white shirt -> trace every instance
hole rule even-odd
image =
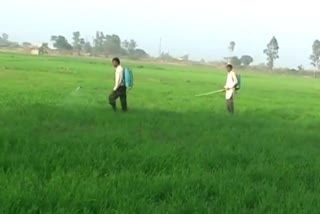
[[[225,94],[226,99],[231,99],[235,92],[235,87],[238,83],[237,76],[236,78],[236,74],[233,70],[228,73],[226,83],[225,88],[229,88],[227,89],[226,90],[226,96]]]
[[[123,81],[124,71],[123,67],[120,65],[118,65],[117,69],[116,67],[115,76],[115,85],[113,90],[116,91],[119,87],[124,85]]]

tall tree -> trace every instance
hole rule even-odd
[[[129,49],[129,44],[130,44],[128,40],[124,40],[122,43],[123,48],[127,50]]]
[[[277,37],[273,37],[269,43],[268,42],[267,49],[264,50],[264,54],[268,55],[267,56],[267,64],[270,69],[273,69],[274,65],[274,61],[279,58],[279,54],[278,56],[279,51],[279,47],[278,42],[276,38]]]
[[[82,48],[81,43],[81,35],[79,31],[77,31],[73,33],[73,49],[77,51],[78,53],[79,56]]]
[[[96,37],[94,39],[94,44],[93,51],[94,55],[98,55],[103,54],[103,45],[105,38],[104,33],[99,31],[96,32]]]
[[[90,53],[91,55],[92,51],[92,47],[90,42],[85,42],[84,46],[83,47],[84,52],[86,53]]]
[[[233,41],[232,40],[229,44],[229,47],[228,48],[231,54],[233,54],[233,53],[235,49],[236,43]]]
[[[320,42],[319,40],[315,40],[312,46],[312,55],[310,56],[311,64],[317,69],[320,69]],[[314,72],[314,77],[316,77],[316,70]]]
[[[125,50],[121,47],[121,40],[119,36],[114,34],[112,35],[107,35],[105,36],[105,40],[103,44],[104,53],[106,56],[111,55],[120,55],[125,54]]]
[[[228,48],[229,52],[229,57],[225,57],[225,58],[227,61],[227,63],[231,63],[231,60],[234,54],[234,52],[236,44],[234,41],[231,41],[229,44]]]
[[[137,47],[137,45],[136,41],[135,41],[131,39],[129,43],[128,48],[129,52],[130,52],[134,51]]]

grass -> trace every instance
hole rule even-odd
[[[236,99],[236,114],[232,117],[226,113],[224,96],[220,95],[196,98],[195,94],[218,89],[224,85],[225,73],[211,68],[147,64],[140,62],[124,62],[134,69],[136,86],[129,94],[130,113],[113,113],[107,103],[107,97],[113,85],[113,70],[108,61],[52,57],[38,57],[1,53],[0,61],[0,213],[220,213],[319,213],[320,207],[320,145],[319,80],[304,79],[300,77],[271,75],[242,72],[242,88]]]

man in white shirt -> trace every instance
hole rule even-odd
[[[227,101],[227,108],[229,112],[233,114],[234,112],[234,103],[235,89],[238,83],[237,77],[235,72],[233,70],[233,66],[229,64],[226,68],[228,72],[227,77],[226,83],[224,88],[225,90],[225,97]]]
[[[127,111],[127,102],[126,89],[124,81],[124,70],[122,66],[121,67],[120,59],[118,58],[114,58],[112,61],[112,63],[115,69],[115,84],[112,92],[110,96],[109,97],[109,102],[115,112],[117,110],[116,105],[116,101],[119,97],[121,103],[122,111],[125,112]]]

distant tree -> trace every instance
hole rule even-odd
[[[77,31],[73,33],[73,48],[76,52],[77,50],[78,55],[80,55],[83,45],[84,41],[81,37],[81,35],[79,31]]]
[[[136,41],[132,40],[130,40],[128,47],[128,51],[130,52],[135,50],[137,48],[137,44]]]
[[[297,68],[298,71],[300,72],[304,71],[304,66],[303,65],[299,65]]]
[[[113,55],[111,56],[120,55],[124,55],[126,54],[126,50],[122,47],[123,43],[121,43],[121,40],[119,36],[114,34],[112,35],[106,35],[102,32],[100,32],[98,31],[94,40],[94,44],[93,51],[95,55],[103,55],[108,56]]]
[[[228,48],[229,52],[229,57],[227,57],[223,58],[228,62],[226,63],[231,63],[231,59],[233,56],[236,44],[234,41],[231,41],[229,44]]]
[[[4,41],[9,41],[9,35],[5,33],[3,33],[1,39]]]
[[[43,43],[39,49],[39,54],[41,55],[48,54],[49,46],[48,48],[48,43]]]
[[[96,35],[94,39],[94,44],[93,51],[94,55],[99,55],[103,53],[103,45],[105,37],[103,33],[104,32],[100,32],[98,31],[97,30]]]
[[[121,40],[119,36],[114,34],[112,35],[106,35],[103,43],[103,47],[104,53],[106,56],[113,55],[123,55],[125,54],[125,50],[121,47]]]
[[[8,34],[5,33],[4,32],[0,38],[0,47],[11,47],[12,45],[9,41],[9,39],[8,41],[9,37]]]
[[[85,53],[92,53],[92,47],[90,42],[85,42],[83,49]]]
[[[159,57],[159,59],[166,60],[164,61],[169,61],[174,60],[174,56],[173,58],[168,52],[166,53],[162,53]]]
[[[130,58],[135,59],[142,59],[147,58],[150,56],[142,49],[136,49],[132,51],[130,55]]]
[[[180,58],[184,61],[188,61],[189,59],[189,55],[187,54],[181,57]]]
[[[54,47],[58,49],[59,50],[69,51],[73,49],[73,47],[68,43],[67,39],[63,36],[59,35],[60,36],[52,36],[51,39],[54,43]]]
[[[233,41],[232,40],[229,44],[229,47],[228,48],[231,53],[233,53],[235,49],[236,43]]]
[[[54,35],[51,36],[51,41],[56,41],[58,38],[58,36]]]
[[[32,46],[33,45],[29,42],[23,42],[22,45],[24,48],[28,48]]]
[[[80,49],[81,51],[84,50],[84,46],[86,42],[85,41],[82,37],[80,40],[80,46],[81,48]]]
[[[253,62],[253,58],[251,56],[247,55],[243,55],[240,59],[242,65],[247,66],[248,66]]]
[[[269,43],[268,42],[267,49],[264,50],[264,54],[268,55],[267,56],[267,66],[270,68],[268,69],[273,69],[274,65],[274,61],[279,58],[278,51],[279,53],[279,47],[277,39],[274,36]]]
[[[312,46],[312,55],[310,57],[311,63],[316,69],[320,69],[320,42],[319,40],[315,40]],[[314,77],[316,77],[316,71],[314,71]]]
[[[234,56],[230,58],[230,62],[229,63],[236,67],[242,66],[241,65],[241,60],[236,56]]]
[[[129,50],[129,43],[130,45],[129,41],[126,40],[122,42],[122,45],[125,50]]]

